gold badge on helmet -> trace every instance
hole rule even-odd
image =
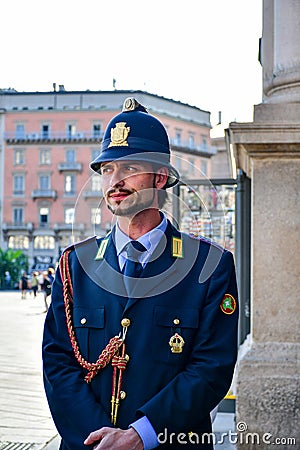
[[[130,127],[126,127],[126,122],[118,122],[120,123],[116,123],[116,127],[111,129],[111,141],[108,147],[117,146],[128,146],[128,144],[126,140],[128,136],[130,131]]]

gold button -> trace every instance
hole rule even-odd
[[[131,322],[130,323],[130,319],[126,318],[125,318],[121,320],[121,325],[126,328],[129,327]]]
[[[82,325],[86,324],[87,320],[86,318],[82,318],[80,322],[81,322]]]
[[[180,324],[180,320],[177,318],[173,320],[173,323],[176,325]]]
[[[120,397],[122,400],[126,398],[126,394],[127,395],[125,391],[120,391]]]
[[[128,362],[130,358],[128,354],[125,354],[125,358],[126,362]]]

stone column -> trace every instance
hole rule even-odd
[[[236,382],[237,395],[236,408],[236,423],[246,423],[247,431],[242,431],[242,425],[237,425],[240,437],[236,446],[240,449],[263,449],[272,444],[277,449],[300,448],[300,374],[300,329],[299,325],[300,307],[300,101],[300,2],[296,0],[264,0],[264,23],[262,45],[263,85],[263,103],[254,107],[254,123],[231,123],[229,129],[230,139],[233,146],[237,164],[251,179],[252,192],[251,235],[251,332],[240,350]]]
[[[300,47],[299,43],[300,25],[300,4],[299,0],[263,0],[263,35],[261,53],[261,60],[263,68],[263,102],[274,103],[300,100],[300,82],[299,78],[300,64]]]

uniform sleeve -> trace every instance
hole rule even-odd
[[[194,430],[204,420],[208,418],[210,413],[225,396],[230,387],[237,355],[237,332],[238,316],[236,279],[233,258],[231,252],[225,251],[222,256],[220,261],[209,282],[205,303],[200,316],[200,323],[189,360],[185,368],[167,385],[155,396],[139,409],[139,413],[147,416],[158,435],[165,429],[174,432],[181,432]],[[222,305],[226,297],[230,300],[229,304]]]
[[[52,416],[58,431],[63,439],[65,445],[72,450],[81,450],[89,448],[83,442],[90,432],[105,426],[111,426],[109,418],[103,410],[102,406],[96,401],[93,392],[85,381],[83,370],[75,358],[68,333],[65,314],[61,278],[58,270],[52,287],[52,301],[45,322],[42,348],[43,352],[43,373],[45,390]]]

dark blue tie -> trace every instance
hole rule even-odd
[[[139,278],[142,271],[142,264],[138,261],[141,255],[146,249],[140,242],[136,241],[130,241],[125,248],[127,254],[127,258],[125,264],[123,273],[124,275],[124,282],[129,298],[136,281],[135,278]]]

